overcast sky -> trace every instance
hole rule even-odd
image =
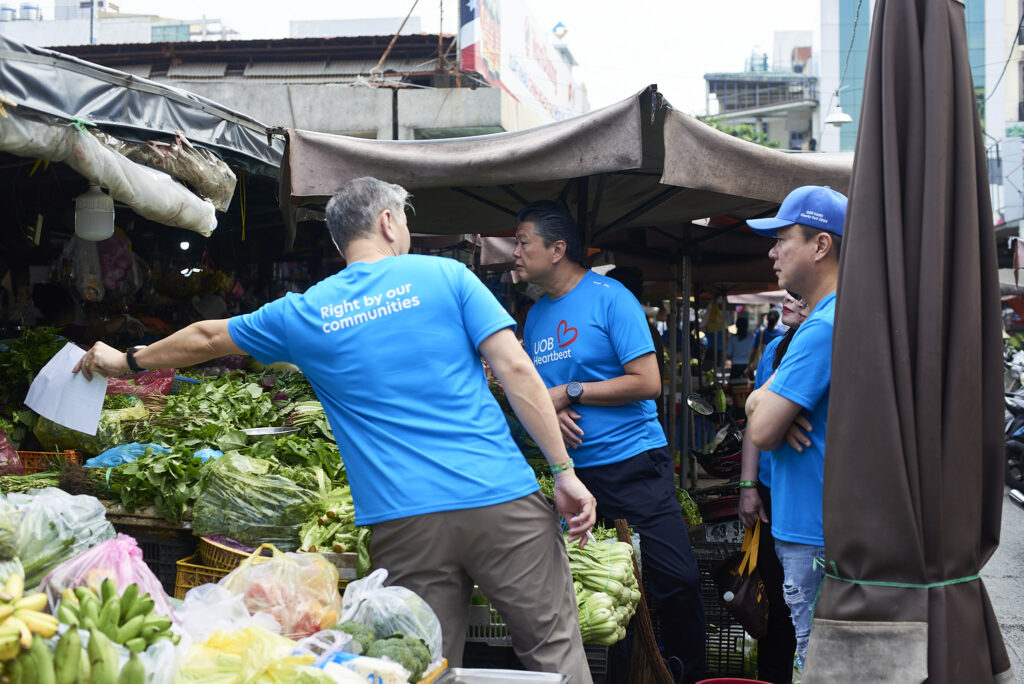
[[[775,30],[812,30],[818,43],[820,0],[591,0],[527,0],[534,16],[545,29],[561,22],[569,29],[564,39],[579,63],[576,76],[586,84],[593,109],[624,98],[654,82],[674,106],[690,113],[704,113],[705,101],[704,73],[714,71],[740,71],[754,47],[770,54]],[[160,14],[182,19],[219,18],[247,38],[287,37],[290,20],[338,19],[405,16],[414,2],[410,0],[178,0],[112,0],[125,13]],[[419,0],[413,15],[420,17],[423,32],[437,32],[441,3],[437,0]],[[443,32],[455,33],[459,0],[444,0]],[[52,0],[41,3],[45,17],[52,17]]]

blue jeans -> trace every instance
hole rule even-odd
[[[775,544],[777,555],[782,566],[784,575],[783,592],[786,603],[789,608],[795,632],[797,646],[796,653],[802,670],[809,640],[814,605],[819,588],[824,578],[825,571],[822,564],[815,566],[814,558],[825,558],[824,547],[783,541],[776,539]]]

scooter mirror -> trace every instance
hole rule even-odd
[[[714,407],[700,395],[694,394],[690,394],[687,398],[687,404],[689,408],[700,415],[707,416],[714,413]]]

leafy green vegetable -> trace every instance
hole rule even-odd
[[[150,447],[143,456],[133,462],[107,469],[102,479],[107,489],[100,494],[108,493],[129,512],[152,505],[159,516],[171,522],[178,522],[198,497],[201,480],[207,466],[199,459],[194,457],[191,449],[181,448],[165,454],[157,453]]]
[[[26,330],[20,337],[5,340],[0,346],[0,413],[8,415],[21,408],[29,386],[41,368],[61,349],[67,344],[67,340],[57,335],[56,328],[43,327]]]
[[[270,542],[287,551],[298,549],[300,528],[315,515],[321,496],[320,487],[326,485],[326,476],[307,469],[277,465],[272,461],[250,458],[236,451],[224,455],[209,465],[204,475],[200,492],[193,507],[193,530],[198,535],[223,535],[248,545]]]
[[[177,446],[195,449],[206,447],[218,448],[223,451],[242,448],[245,444],[244,436],[239,436],[238,430],[245,428],[276,426],[283,423],[284,418],[270,396],[258,384],[229,375],[184,388],[178,394],[169,396],[165,408],[151,418],[134,424],[129,434],[130,440],[142,443],[157,443],[171,447]]]
[[[305,439],[295,435],[288,435],[277,439],[265,438],[243,451],[246,455],[256,458],[272,458],[286,465],[322,468],[331,480],[344,480],[344,471],[340,454],[336,445],[332,442],[317,438]]]

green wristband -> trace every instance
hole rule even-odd
[[[746,480],[738,482],[738,486],[741,488],[757,488],[757,481],[752,481]]]
[[[553,475],[556,475],[560,473],[568,470],[574,468],[574,463],[570,457],[566,462],[560,464],[556,464],[550,465],[550,470]]]

